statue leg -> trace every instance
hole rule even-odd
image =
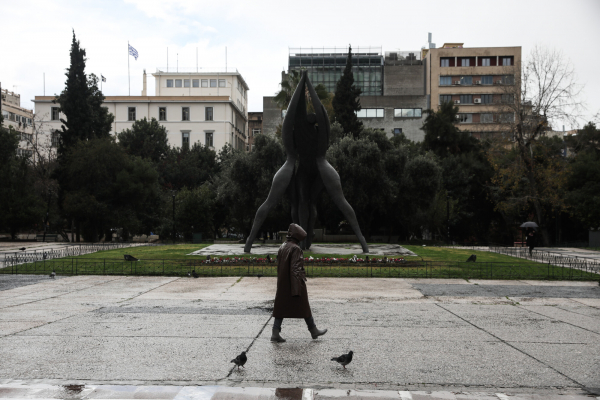
[[[306,248],[310,249],[313,241],[314,231],[314,226],[316,221],[317,215],[317,208],[316,206],[319,194],[320,194],[323,188],[323,182],[320,176],[317,176],[311,187],[310,194],[309,215],[307,231]]]
[[[342,212],[350,224],[361,244],[364,253],[368,253],[370,251],[362,234],[354,211],[344,196],[339,175],[332,166],[328,163],[324,157],[319,157],[317,160],[317,166],[324,185],[334,202]]]
[[[296,177],[296,190],[298,201],[298,211],[299,225],[308,232],[309,210],[309,201],[310,195],[309,190],[310,188],[309,177],[306,170],[302,164],[300,163]],[[307,248],[306,244],[307,242],[307,238],[300,243],[300,246],[303,250]]]
[[[272,185],[268,196],[265,202],[259,208],[256,213],[251,232],[247,239],[243,252],[250,253],[253,242],[257,234],[271,209],[276,205],[286,191],[288,186],[294,175],[295,159],[289,157],[284,164],[274,176]]]

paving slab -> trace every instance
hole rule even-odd
[[[441,285],[422,283],[412,285],[417,289],[427,296],[484,296],[499,297],[503,296],[510,297],[544,297],[567,298],[589,298],[600,299],[600,287],[596,286],[544,286],[522,285]]]

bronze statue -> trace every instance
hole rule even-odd
[[[302,249],[309,249],[312,243],[313,231],[317,215],[316,202],[323,188],[327,190],[333,201],[342,212],[360,241],[364,253],[368,253],[368,247],[359,227],[354,210],[346,200],[343,193],[339,175],[327,161],[325,157],[329,144],[329,120],[325,109],[319,99],[305,71],[293,95],[283,122],[282,131],[282,138],[287,157],[285,163],[274,176],[270,192],[266,200],[257,211],[251,232],[246,242],[244,251],[249,254],[254,240],[269,212],[277,203],[287,190],[290,194],[292,206],[292,220],[307,230],[307,237],[300,245]],[[307,114],[306,99],[305,92],[307,88],[315,113]]]

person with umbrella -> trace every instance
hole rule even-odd
[[[519,227],[524,228],[526,228],[526,244],[528,248],[529,246],[529,255],[532,256],[532,252],[534,248],[536,245],[536,240],[537,238],[535,229],[539,227],[538,226],[535,222],[528,222],[524,223]]]

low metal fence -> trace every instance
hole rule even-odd
[[[74,257],[82,255],[89,254],[100,251],[142,246],[156,246],[160,244],[148,243],[92,243],[88,244],[69,245],[56,248],[43,249],[30,251],[19,251],[4,253],[4,257],[0,259],[0,268],[10,267],[16,265],[30,263],[67,257]]]
[[[518,258],[544,263],[548,263],[552,265],[573,268],[596,268],[600,267],[600,259],[591,257],[566,255],[558,252],[555,252],[550,249],[533,250],[530,252],[529,248],[523,247],[514,247],[490,246],[488,251]]]
[[[432,278],[495,279],[566,280],[600,280],[600,267],[585,263],[557,266],[550,263],[464,262],[425,261],[386,262],[305,262],[305,269],[308,277],[331,277]],[[112,259],[72,258],[71,259],[45,260],[13,265],[0,270],[0,274],[49,274],[54,271],[57,275],[121,275],[198,277],[203,276],[277,276],[277,266],[275,262],[258,262],[254,260],[228,262],[224,261],[187,260],[173,259],[130,261]]]

